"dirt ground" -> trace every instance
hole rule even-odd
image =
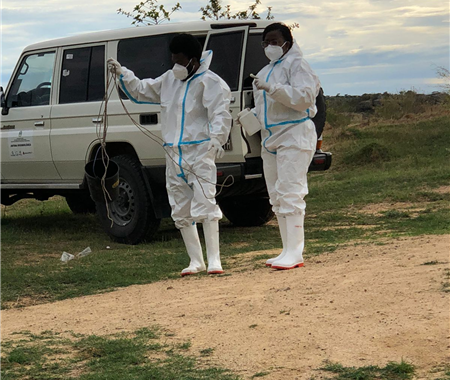
[[[72,331],[84,334],[106,334],[133,330],[147,326],[159,325],[172,332],[180,342],[191,341],[190,353],[196,355],[202,350],[210,348],[215,349],[206,363],[231,369],[245,379],[249,379],[258,372],[270,372],[263,379],[308,379],[321,376],[316,370],[327,359],[347,366],[384,365],[391,361],[406,360],[418,366],[418,378],[433,378],[432,369],[449,362],[449,293],[443,292],[443,283],[448,283],[450,235],[404,238],[388,241],[383,245],[356,246],[306,260],[305,267],[287,271],[276,271],[263,266],[264,260],[254,261],[255,256],[268,252],[252,252],[228,261],[228,277],[196,276],[139,286],[133,286],[104,294],[77,298],[53,303],[2,311],[2,339],[18,339],[12,333],[27,330],[37,333],[50,329],[56,332]]]

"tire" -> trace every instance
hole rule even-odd
[[[96,205],[94,201],[90,197],[89,193],[82,193],[78,194],[73,194],[65,196],[66,201],[71,211],[75,214],[95,214],[96,210]]]
[[[97,203],[97,214],[104,229],[109,236],[115,241],[121,243],[134,245],[146,240],[150,240],[158,230],[160,223],[160,219],[156,218],[150,196],[145,183],[140,165],[134,158],[128,155],[121,155],[111,159],[119,165],[119,196],[115,201],[108,203],[109,215],[113,221],[111,226],[111,221],[108,217],[108,211],[105,203],[101,202]]]
[[[233,225],[242,227],[259,226],[263,225],[272,219],[274,216],[268,197],[252,197],[247,196],[243,197],[235,197],[225,198],[220,201],[219,205],[223,213]]]

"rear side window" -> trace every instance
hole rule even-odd
[[[148,36],[121,40],[118,45],[117,59],[121,65],[133,71],[136,76],[141,79],[150,78],[157,78],[173,67],[169,45],[171,40],[176,34],[163,34],[165,35]],[[125,94],[121,93],[121,98],[127,98]]]
[[[103,46],[81,48],[64,50],[63,61],[61,76],[59,104],[95,101],[102,100],[105,92],[104,53],[105,47]]]
[[[21,63],[20,68],[15,77],[8,95],[7,102],[7,107],[17,107],[47,105],[50,103],[50,94],[52,82],[55,58],[55,51],[42,53],[32,54],[24,57]]]
[[[253,78],[250,77],[250,73],[256,75],[261,69],[269,63],[269,61],[265,55],[264,50],[261,46],[262,37],[262,33],[260,34],[250,34],[248,37],[245,60],[243,80],[243,89],[246,90],[252,89]]]
[[[211,35],[206,50],[212,50],[214,55],[209,69],[219,75],[229,86],[232,92],[238,90],[240,69],[242,54],[242,46],[244,39],[244,31],[239,31],[235,32],[214,34]]]
[[[157,78],[173,67],[169,46],[172,39],[177,33],[161,35],[150,36],[126,39],[119,42],[117,56],[121,65],[133,71],[136,76],[140,79],[151,78]],[[207,36],[195,36],[203,47]],[[128,99],[121,89],[120,94],[123,99]]]

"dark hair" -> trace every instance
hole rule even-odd
[[[202,54],[202,47],[198,40],[192,35],[183,33],[178,35],[173,38],[169,45],[169,49],[172,54],[177,54],[182,53],[190,59],[195,57],[199,62]]]
[[[279,31],[280,31],[282,35],[285,40],[286,41],[290,42],[290,47],[292,47],[293,39],[293,37],[291,31],[287,25],[280,23],[274,23],[269,25],[264,29],[262,39],[264,40],[267,33],[278,30]]]

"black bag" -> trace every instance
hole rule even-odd
[[[321,87],[319,93],[316,99],[316,103],[317,111],[316,115],[312,119],[315,125],[317,136],[317,138],[320,138],[324,128],[326,119],[326,103],[324,94],[322,89]]]

